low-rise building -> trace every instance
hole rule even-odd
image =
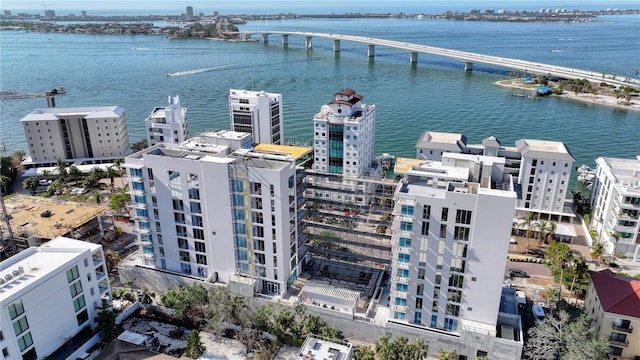
[[[31,360],[47,358],[64,358],[71,354],[59,349],[65,344],[75,337],[87,340],[96,324],[96,315],[101,307],[110,304],[112,298],[102,246],[69,238],[59,237],[43,245],[29,248],[0,263],[0,350],[4,359],[16,359]]]
[[[636,279],[617,275],[608,269],[597,272],[595,271],[590,272],[591,282],[587,290],[585,302],[585,312],[594,322],[594,327],[598,329],[599,336],[609,340],[610,344],[610,356],[619,360],[628,359],[636,359],[640,357],[640,338],[637,334],[640,328],[640,279]],[[634,327],[636,332],[634,336]]]

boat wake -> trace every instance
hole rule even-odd
[[[564,52],[567,50],[563,49],[553,49],[549,51],[552,53],[559,52]]]
[[[197,69],[175,72],[171,73],[167,73],[167,77],[190,75],[207,72],[218,70],[241,67],[246,65],[248,64],[227,64],[229,65],[225,65],[214,67]]]
[[[159,50],[161,49],[154,48],[138,47],[133,47],[135,48],[131,48],[131,50],[138,51],[154,51]]]

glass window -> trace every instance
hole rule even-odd
[[[18,316],[24,313],[24,309],[23,304],[21,300],[19,300],[8,306],[8,308],[11,320],[15,319]]]
[[[26,316],[24,316],[14,322],[13,323],[14,332],[16,336],[20,335],[20,334],[29,329],[29,325]]]
[[[400,237],[399,240],[399,245],[405,247],[411,247],[411,239],[406,237]]]
[[[76,281],[76,282],[72,284],[69,286],[72,298],[74,298],[79,294],[82,292],[82,286],[80,281]]]
[[[77,312],[81,309],[85,307],[86,304],[85,301],[84,295],[81,295],[73,301],[75,312]]]
[[[412,216],[414,211],[414,207],[409,205],[402,205],[401,210],[402,215]]]
[[[71,283],[71,282],[79,277],[78,267],[76,266],[74,266],[66,271],[66,274],[68,282]]]
[[[400,253],[398,255],[398,261],[403,263],[407,263],[410,262],[410,254]]]
[[[28,348],[33,345],[33,341],[30,332],[27,332],[24,336],[20,337],[17,342],[18,342],[19,347],[21,353],[22,352]]]

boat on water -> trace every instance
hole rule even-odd
[[[587,188],[591,188],[594,179],[596,174],[595,170],[591,168],[588,165],[584,164],[579,167],[576,168],[576,169],[578,173],[578,181],[583,183]]]

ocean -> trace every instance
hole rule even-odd
[[[125,108],[131,143],[145,138],[144,120],[155,107],[166,105],[168,95],[179,95],[183,106],[187,107],[190,133],[229,128],[228,95],[230,88],[261,90],[283,94],[284,138],[311,141],[313,116],[342,88],[349,86],[364,96],[364,102],[377,106],[375,153],[414,157],[418,135],[427,130],[464,133],[472,144],[494,134],[505,146],[513,146],[516,139],[525,138],[563,141],[567,144],[578,165],[594,165],[598,156],[633,157],[640,154],[640,113],[550,97],[536,101],[512,96],[513,90],[496,86],[494,82],[507,78],[508,69],[475,63],[473,72],[463,72],[464,63],[451,59],[420,54],[416,66],[409,65],[409,53],[378,46],[375,58],[367,58],[367,46],[342,41],[340,53],[333,53],[331,40],[313,39],[313,50],[304,50],[304,37],[289,37],[289,47],[283,48],[279,36],[271,36],[269,42],[234,42],[198,39],[169,39],[159,35],[92,35],[1,31],[0,36],[0,91],[43,92],[61,86],[67,89],[67,95],[56,97],[57,107],[120,105]],[[301,19],[277,21],[252,21],[239,26],[240,30],[308,31],[367,36],[548,63],[623,76],[637,77],[640,69],[640,50],[637,37],[640,21],[638,15],[600,16],[595,23],[495,23],[413,19]],[[6,146],[5,153],[28,149],[19,119],[36,109],[46,107],[46,99],[0,100],[0,141]]]

